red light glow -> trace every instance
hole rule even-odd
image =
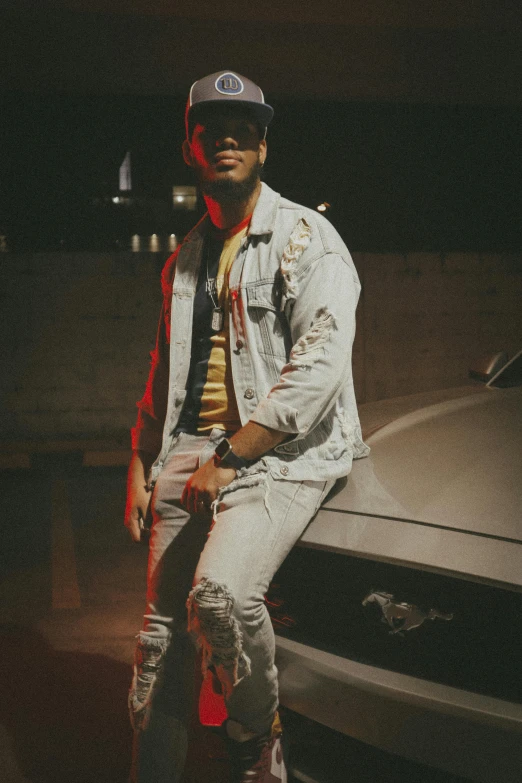
[[[210,726],[221,726],[228,716],[224,700],[222,693],[218,693],[214,684],[214,675],[208,670],[201,686],[199,701],[199,717],[201,725]]]

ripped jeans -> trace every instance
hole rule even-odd
[[[272,577],[305,529],[334,482],[274,480],[262,460],[239,472],[235,480],[220,492],[212,515],[189,514],[180,504],[180,497],[190,475],[210,458],[225,433],[215,428],[209,435],[180,434],[151,496],[153,521],[150,543],[146,612],[142,631],[138,635],[134,677],[128,701],[135,733],[131,780],[135,783],[177,783],[182,775],[187,743],[187,729],[194,698],[195,641],[202,649],[204,674],[208,667],[219,680],[228,716],[259,735],[270,728],[278,702],[278,690],[274,633],[264,600]]]

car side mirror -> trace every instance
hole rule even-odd
[[[487,354],[473,363],[469,369],[469,378],[486,383],[493,378],[508,361],[508,354],[503,352],[492,354]]]

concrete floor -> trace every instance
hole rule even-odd
[[[6,783],[126,783],[128,775],[131,739],[126,706],[135,636],[140,627],[144,601],[147,548],[133,543],[122,525],[125,483],[124,468],[81,469],[73,459],[56,458],[43,460],[37,469],[0,473],[0,495],[3,499],[2,523],[2,557],[6,575],[0,592],[0,627],[2,651],[2,718],[0,732],[0,779]],[[219,740],[195,723],[185,783],[224,783],[227,778],[227,766]]]
[[[2,705],[0,727],[0,780],[6,783],[127,783],[131,742],[126,705],[135,635],[140,628],[144,602],[147,547],[133,543],[122,524],[125,495],[125,467],[83,467],[81,455],[42,455],[31,460],[32,469],[0,471],[2,558],[5,575],[0,594]],[[345,783],[386,783],[399,780],[411,783],[449,783],[457,780],[408,763],[359,743],[347,741],[346,769],[352,772]],[[228,767],[220,741],[193,721],[185,783],[227,783]]]

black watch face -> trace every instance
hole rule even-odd
[[[218,445],[215,450],[215,454],[221,459],[229,452],[231,448],[230,444],[225,437]]]

